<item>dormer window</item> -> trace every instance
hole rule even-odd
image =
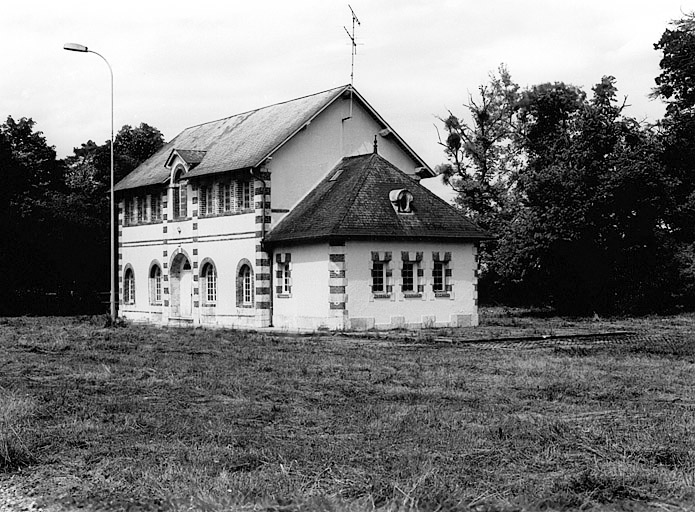
[[[389,194],[389,198],[396,212],[401,213],[412,213],[412,209],[413,195],[408,190],[404,189],[398,189],[392,190]]]
[[[174,219],[185,219],[187,216],[187,183],[181,180],[181,178],[184,173],[183,167],[181,165],[174,174],[174,181],[172,194],[173,196],[173,213]]]

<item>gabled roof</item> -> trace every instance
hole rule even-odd
[[[206,151],[193,150],[179,149],[173,149],[165,164],[166,167],[170,168],[177,156],[181,158],[188,166],[192,168],[201,162],[205,155]]]
[[[114,186],[119,191],[164,183],[169,179],[170,171],[166,166],[175,150],[186,162],[197,164],[194,169],[187,173],[187,178],[260,166],[263,162],[324,110],[345,93],[351,93],[382,125],[386,127],[399,145],[417,162],[425,169],[425,174],[435,175],[427,165],[388,125],[352,86],[346,85],[308,96],[246,112],[222,119],[187,128]]]
[[[463,214],[397,168],[378,154],[374,153],[344,159],[289,213],[267,234],[265,242],[271,245],[286,242],[297,243],[329,239],[397,239],[478,240],[490,238],[488,234],[476,226]],[[390,191],[406,188],[413,196],[412,213],[398,213],[389,199]]]

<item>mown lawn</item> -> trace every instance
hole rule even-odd
[[[695,316],[595,322],[532,317],[496,310],[485,315],[483,328],[463,333],[471,338],[619,330],[640,332],[630,343],[534,348],[488,348],[436,341],[456,333],[427,331],[363,338],[324,334],[301,336],[221,330],[182,330],[135,326],[108,329],[86,319],[0,319],[0,484],[18,486],[47,505],[94,510],[443,510],[561,510],[594,508],[604,510],[675,510],[695,507]]]

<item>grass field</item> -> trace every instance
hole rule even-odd
[[[374,334],[364,337],[323,334],[300,336],[220,330],[181,330],[136,326],[108,329],[89,319],[0,319],[0,487],[10,484],[48,507],[87,510],[434,510],[673,510],[695,508],[695,316],[589,321],[525,315],[513,311],[487,310],[480,329],[459,331],[426,331]],[[625,343],[541,346],[504,344],[494,346],[459,343],[465,339],[599,332],[625,329],[638,334]]]

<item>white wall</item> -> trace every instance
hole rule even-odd
[[[473,243],[395,242],[375,242],[347,241],[345,247],[345,260],[347,325],[343,324],[342,311],[330,310],[329,276],[330,264],[328,260],[330,248],[326,243],[309,245],[277,247],[273,254],[291,254],[292,291],[289,296],[279,296],[275,286],[281,283],[276,276],[277,266],[273,255],[273,324],[276,328],[292,330],[339,329],[384,329],[400,327],[419,327],[472,326],[478,324],[477,300],[476,249]],[[402,263],[401,250],[413,254],[423,252],[421,267],[425,271],[420,279],[425,288],[420,298],[407,298],[401,290],[401,273]],[[390,298],[375,298],[371,292],[372,251],[392,252],[391,264],[393,289]],[[432,289],[433,251],[439,252],[443,259],[445,251],[452,254],[448,266],[451,270],[449,297],[437,297]]]
[[[287,296],[278,296],[275,286],[280,284],[276,274],[278,266],[273,255],[272,261],[273,293],[273,327],[290,330],[305,329],[312,330],[322,328],[338,328],[329,308],[329,268],[328,257],[329,249],[327,243],[309,245],[290,247],[278,247],[274,249],[274,254],[291,254],[291,294]]]
[[[372,153],[374,137],[382,128],[356,101],[353,106],[352,118],[342,122],[349,114],[349,100],[339,99],[329,107],[306,128],[300,132],[274,155],[267,168],[271,173],[271,199],[272,209],[291,209],[312,189],[316,186],[343,157]],[[378,136],[378,153],[407,174],[413,174],[417,166],[416,162],[396,144],[391,136],[384,137]],[[275,214],[272,222],[278,222],[283,214]]]
[[[239,307],[236,303],[237,267],[242,259],[248,259],[255,271],[257,238],[255,238],[255,213],[247,213],[208,218],[195,218],[151,224],[121,227],[119,254],[119,285],[121,289],[125,268],[129,265],[133,268],[135,277],[135,303],[120,305],[120,316],[137,321],[167,322],[171,313],[172,293],[172,282],[169,278],[172,260],[178,252],[183,252],[190,261],[193,272],[199,278],[194,284],[192,324],[257,327],[256,309]],[[205,259],[211,259],[217,270],[217,303],[211,307],[204,304],[204,293],[200,273]],[[163,272],[162,288],[163,294],[161,306],[150,304],[149,271],[153,261],[158,261]],[[189,214],[198,209],[191,200],[193,195],[189,187]],[[169,201],[167,218],[171,219],[171,201]]]
[[[351,328],[383,328],[398,327],[403,321],[407,326],[416,327],[431,325],[440,326],[478,325],[477,304],[476,249],[473,243],[457,244],[409,241],[405,242],[373,242],[349,241],[346,245],[347,306]],[[424,291],[421,298],[406,298],[401,290],[401,270],[402,266],[401,251],[424,252],[421,265],[424,270]],[[392,252],[391,266],[393,290],[390,298],[374,298],[371,292],[371,270],[372,266],[371,251]],[[435,297],[432,286],[433,251],[452,253],[449,267],[452,271],[450,297]]]

